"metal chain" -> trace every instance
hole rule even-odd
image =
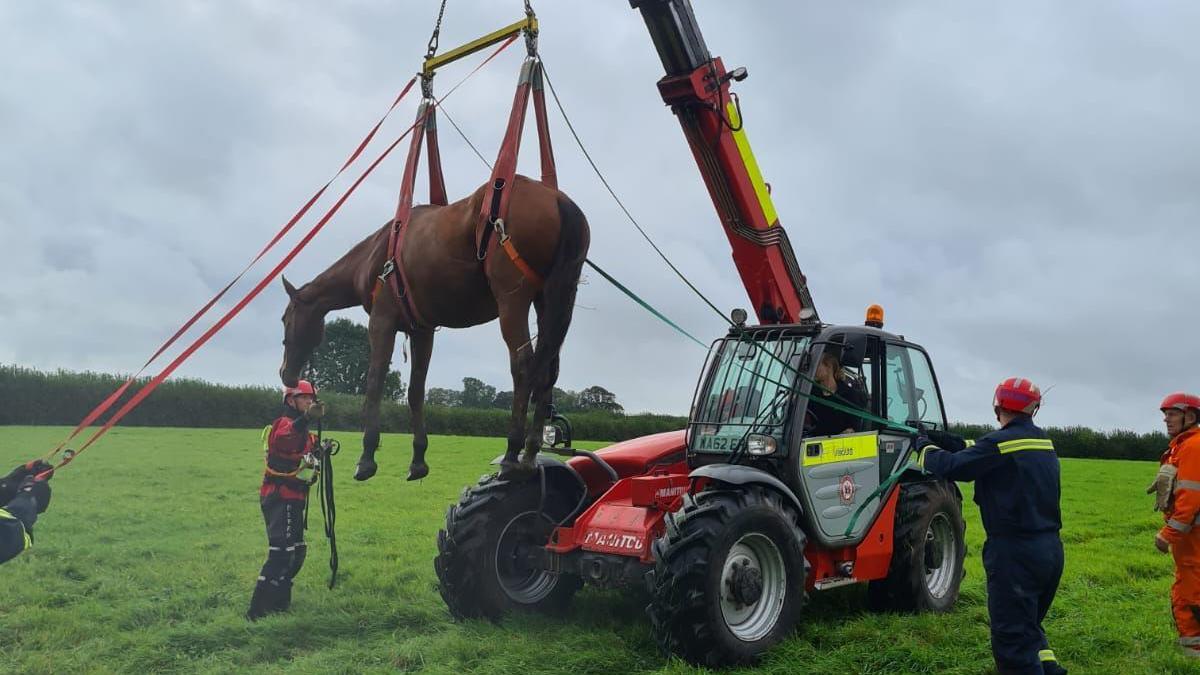
[[[447,2],[447,0],[442,0],[433,32],[429,41],[425,58],[427,60],[433,57],[438,49],[440,30]],[[427,73],[422,72],[421,77],[421,86],[423,98],[428,99],[433,99],[432,86],[433,72]]]
[[[442,0],[434,29],[428,44],[427,48],[426,59],[434,56],[437,50],[440,31],[447,0]],[[528,2],[526,4],[528,10]]]
[[[528,56],[533,57],[537,55],[537,39],[538,35],[536,30],[526,29],[524,35]],[[535,16],[530,0],[524,0],[524,6],[527,19],[532,20]]]

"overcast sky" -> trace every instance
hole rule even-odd
[[[1041,418],[1046,424],[1153,430],[1161,427],[1157,403],[1169,390],[1200,389],[1197,242],[1200,237],[1200,50],[1194,45],[1200,5],[1190,2],[697,2],[696,11],[710,50],[751,75],[736,86],[749,136],[824,321],[857,324],[871,302],[887,308],[888,328],[924,345],[932,355],[952,420],[989,422],[991,390],[1005,376],[1022,375],[1051,390]],[[437,8],[435,0],[326,2],[13,2],[0,4],[0,364],[129,372],[233,275],[338,166],[419,65]],[[542,54],[576,127],[616,190],[669,255],[722,308],[748,305],[728,247],[681,131],[654,88],[662,69],[639,15],[623,0],[539,0]],[[594,274],[586,274],[562,364],[561,387],[605,386],[631,411],[686,412],[705,353],[635,306]],[[593,229],[591,257],[705,341],[722,333],[722,323],[667,271],[603,190],[552,110],[561,187],[583,208]],[[276,283],[177,373],[221,382],[276,384],[285,293]],[[391,157],[286,272],[295,283],[307,281],[392,214],[403,157]],[[446,109],[488,156],[501,138],[522,50],[517,45],[446,100]],[[467,375],[510,389],[506,349],[495,324],[438,333],[430,386],[456,386]],[[449,0],[441,41],[445,49],[519,18],[521,2]],[[445,123],[440,135],[452,200],[486,181],[487,170]],[[404,103],[378,141],[391,140],[411,122],[415,96]],[[466,63],[438,76],[441,92],[470,69]],[[536,145],[528,144],[522,171],[536,175]]]

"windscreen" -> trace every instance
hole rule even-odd
[[[689,429],[689,449],[699,452],[731,452],[737,449],[748,433],[771,435],[783,442],[801,360],[811,340],[805,336],[783,336],[780,331],[766,331],[756,337],[744,336],[727,338],[717,343],[693,405],[693,413]]]

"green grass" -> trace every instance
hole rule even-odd
[[[251,624],[241,618],[266,548],[257,494],[262,471],[258,431],[120,428],[54,479],[54,502],[37,524],[35,548],[0,569],[0,671],[29,673],[96,672],[303,672],[554,673],[693,672],[686,664],[660,656],[650,639],[644,595],[584,589],[565,618],[514,617],[499,626],[484,622],[453,623],[436,591],[431,559],[446,509],[504,448],[501,440],[435,436],[430,447],[431,476],[420,483],[405,483],[409,437],[385,436],[380,475],[364,485],[350,479],[359,441],[357,434],[341,433],[347,449],[336,460],[341,568],[339,587],[327,590],[326,547],[314,503],[308,561],[298,580],[292,612]],[[1053,648],[1073,673],[1184,673],[1195,667],[1174,653],[1174,632],[1167,605],[1172,563],[1151,547],[1157,521],[1142,490],[1155,470],[1149,463],[1068,459],[1063,462],[1066,574],[1047,624]],[[945,615],[878,615],[865,612],[862,588],[844,588],[815,595],[796,636],[769,654],[758,673],[991,673],[978,512],[968,503],[968,573],[956,611]],[[7,467],[58,442],[63,428],[0,427],[0,467]]]

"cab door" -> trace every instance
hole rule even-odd
[[[872,523],[881,505],[877,499],[867,503],[867,498],[880,484],[880,440],[879,425],[864,419],[854,433],[804,438],[797,462],[807,501],[818,530],[817,537],[827,543],[846,541],[845,531],[855,514],[865,505],[849,538],[859,537]],[[869,403],[867,413],[880,417],[880,370],[876,365],[882,360],[882,343],[877,337],[860,334],[847,336],[835,335],[829,341],[847,345],[841,352],[842,375],[864,389]],[[820,404],[809,402],[810,407],[820,408]]]
[[[915,345],[898,342],[886,342],[881,381],[884,416],[892,423],[915,428],[921,423],[939,429],[947,429],[947,424],[938,386],[927,354]],[[907,461],[916,435],[892,429],[886,429],[880,432],[880,480],[886,480],[901,462]]]

